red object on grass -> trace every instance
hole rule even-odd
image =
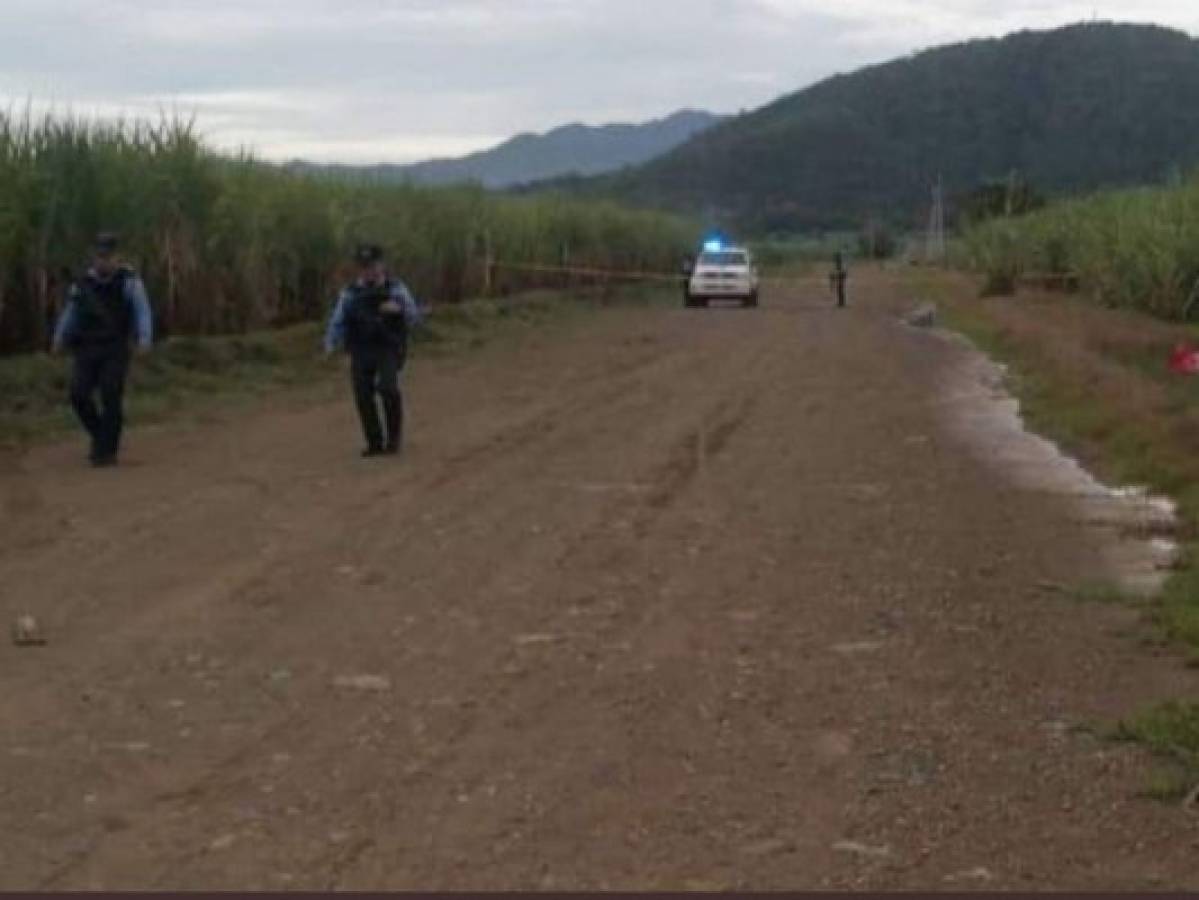
[[[1172,373],[1183,375],[1199,375],[1199,349],[1190,344],[1181,344],[1176,346],[1171,356],[1169,366]]]

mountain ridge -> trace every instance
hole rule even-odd
[[[684,109],[667,116],[642,123],[620,123],[592,126],[576,122],[557,127],[543,133],[524,132],[488,149],[457,158],[439,158],[410,164],[342,165],[318,165],[296,160],[288,165],[295,170],[330,172],[424,185],[442,185],[460,183],[477,183],[492,189],[501,189],[570,175],[589,176],[611,172],[647,161],[666,152],[721,121],[724,117],[697,109]]]
[[[757,231],[786,231],[858,225],[871,216],[910,226],[927,213],[933,184],[942,177],[951,197],[1015,172],[1052,195],[1157,181],[1199,163],[1199,43],[1184,33],[1156,26],[1094,22],[937,47],[824,80],[743,115],[726,120],[644,165],[595,179],[560,179],[553,187],[701,215],[721,223]]]

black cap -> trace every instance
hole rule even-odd
[[[100,232],[95,237],[93,246],[96,253],[100,255],[109,255],[115,252],[119,244],[119,239],[118,235],[112,232]]]
[[[375,244],[361,244],[356,248],[355,255],[355,259],[359,265],[365,266],[374,264],[383,260],[384,254],[382,247]]]

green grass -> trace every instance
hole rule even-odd
[[[323,327],[313,323],[237,336],[175,337],[134,361],[128,395],[129,419],[141,423],[176,419],[188,415],[204,416],[217,404],[250,399],[288,388],[312,385],[343,375],[344,364],[341,358],[325,359],[322,349]],[[539,291],[503,300],[479,300],[439,307],[413,339],[413,358],[439,357],[471,351],[524,328],[581,314],[604,302],[632,305],[659,303],[665,295],[658,289],[633,286],[602,291],[584,289],[568,292]],[[0,445],[20,445],[56,437],[78,428],[65,401],[71,364],[68,359],[38,354],[0,358]]]
[[[1196,785],[1196,781],[1185,769],[1181,770],[1177,767],[1167,770],[1160,770],[1153,773],[1147,785],[1140,795],[1147,799],[1163,803],[1176,803],[1182,801],[1190,796]]]
[[[1199,783],[1199,703],[1169,702],[1124,721],[1117,726],[1114,736],[1117,740],[1132,741],[1145,746],[1157,755],[1174,763],[1179,771],[1172,790],[1170,783],[1157,782],[1156,788],[1170,799],[1184,796]]]
[[[1067,590],[1067,595],[1081,604],[1119,606],[1136,605],[1143,602],[1143,598],[1137,596],[1124,589],[1120,585],[1102,581],[1096,582],[1087,582],[1074,586]]]

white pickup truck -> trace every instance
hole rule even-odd
[[[736,300],[746,307],[757,307],[759,294],[759,277],[748,249],[736,247],[727,247],[717,250],[705,250],[699,257],[692,271],[686,293],[686,307],[707,307],[712,300]]]

